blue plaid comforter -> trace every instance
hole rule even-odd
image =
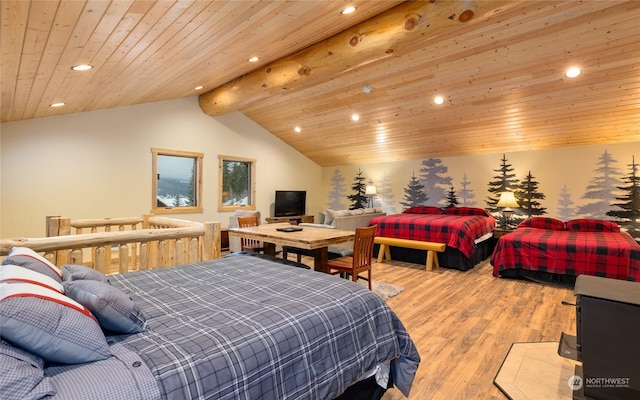
[[[148,321],[149,332],[125,337],[120,343],[138,354],[158,381],[163,395],[169,399],[331,399],[339,395],[351,384],[378,365],[390,362],[393,382],[407,396],[420,360],[414,344],[399,319],[383,301],[360,284],[317,272],[275,263],[255,257],[239,256],[153,271],[143,271],[110,277],[112,284],[127,292],[144,311]]]

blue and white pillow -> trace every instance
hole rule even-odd
[[[110,357],[109,347],[99,324],[87,308],[68,297],[54,290],[30,283],[0,283],[0,331],[3,339],[48,361],[65,364],[75,364],[101,360]]]
[[[61,269],[62,271],[62,281],[69,282],[77,280],[93,280],[97,281],[108,282],[108,280],[106,276],[100,272],[91,268],[81,265],[67,264],[69,265],[63,265]]]
[[[62,275],[61,270],[52,263],[30,248],[22,247],[13,247],[10,251],[5,259],[2,263],[4,265],[9,264],[21,266],[23,267],[48,276],[54,279],[58,282],[62,282]]]
[[[55,395],[56,393],[49,379],[51,379],[44,376],[44,362],[41,358],[14,346],[7,342],[0,340],[0,398],[5,399],[38,399]]]
[[[110,283],[93,280],[77,280],[70,282],[63,282],[66,295],[88,308],[96,317],[102,327],[113,332],[128,333],[138,333],[146,330],[146,319],[142,311],[133,301],[130,297],[115,287],[111,286]]]
[[[0,266],[0,283],[29,283],[37,285],[62,293],[64,292],[63,286],[57,281],[48,276],[23,267],[10,264],[7,264]]]

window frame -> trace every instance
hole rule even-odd
[[[225,155],[218,155],[219,163],[219,176],[218,199],[218,212],[227,212],[241,209],[246,210],[256,210],[256,159]],[[249,182],[249,203],[245,205],[223,205],[224,180],[223,167],[225,162],[242,162],[250,164],[248,176]]]
[[[202,201],[203,173],[203,160],[204,154],[196,152],[155,148],[151,148],[152,156],[152,202],[151,213],[158,214],[198,213],[203,212]],[[194,190],[194,195],[196,204],[194,206],[160,207],[157,206],[158,183],[158,156],[166,156],[188,158],[194,158],[196,165],[195,165]]]

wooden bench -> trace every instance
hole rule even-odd
[[[391,260],[389,246],[399,247],[423,250],[427,250],[426,266],[426,270],[430,271],[434,269],[433,267],[435,264],[435,269],[439,269],[439,264],[437,256],[434,252],[444,252],[446,248],[446,245],[442,243],[428,242],[404,239],[384,237],[376,236],[373,242],[380,245],[378,255],[377,262],[382,262],[385,256],[387,260]]]

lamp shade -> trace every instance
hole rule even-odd
[[[366,186],[365,195],[372,196],[377,195],[377,190],[375,185],[368,185]]]
[[[495,205],[498,207],[508,208],[515,207],[519,207],[519,206],[516,200],[513,192],[509,191],[504,191],[506,192],[501,192],[500,198],[497,204]]]

